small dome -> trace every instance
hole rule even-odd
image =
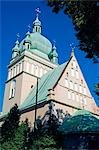
[[[30,37],[30,33],[29,30],[26,34],[26,39],[25,37],[24,42],[29,43],[31,43]]]
[[[56,50],[57,50],[55,45],[54,45],[50,54],[49,53],[49,58],[52,59],[53,57],[57,57],[58,59],[58,54]]]
[[[15,43],[15,45],[12,50],[13,51],[18,51],[19,49],[19,43],[18,39]]]
[[[55,57],[58,57],[58,53],[54,50],[52,54],[54,58]]]
[[[58,57],[58,54],[56,50],[57,50],[55,44],[53,47],[53,52],[52,53],[53,57]]]

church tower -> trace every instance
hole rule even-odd
[[[16,42],[15,41],[15,45],[13,49],[12,50],[12,57],[10,62],[8,66],[8,76],[5,87],[5,91],[3,105],[3,112],[8,112],[12,106],[16,103],[19,105],[21,105],[31,90],[35,86],[37,82],[37,78],[40,79],[42,75],[56,67],[58,63],[58,55],[56,51],[56,47],[54,46],[53,48],[51,42],[45,37],[42,34],[42,27],[41,22],[39,19],[39,15],[40,11],[37,7],[36,12],[36,18],[34,22],[33,23],[33,28],[32,32],[27,32],[25,37],[20,43],[18,38]],[[19,34],[18,37],[19,39]]]

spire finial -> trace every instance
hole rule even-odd
[[[70,46],[72,50],[71,55],[72,57],[74,55],[75,47],[76,47],[73,42],[72,44],[71,42]]]
[[[57,41],[53,40],[53,47],[56,47],[56,42]]]
[[[28,32],[30,32],[31,28],[30,23],[28,26]]]
[[[37,18],[38,18],[38,17],[41,12],[39,8],[36,8],[35,10]]]
[[[17,41],[18,41],[20,36],[18,32],[16,35],[17,37]]]
[[[36,18],[34,22],[33,23],[33,32],[36,32],[41,33],[41,23],[38,17],[41,12],[39,8],[37,8],[35,9],[36,13]]]

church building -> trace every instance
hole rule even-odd
[[[46,37],[42,35],[42,25],[39,19],[38,11],[37,10],[36,18],[33,24],[33,28],[32,32],[28,31],[24,39],[19,43],[18,38],[13,49],[12,50],[12,57],[10,62],[8,66],[8,76],[5,87],[5,91],[3,105],[2,114],[0,118],[4,118],[3,114],[5,114],[16,104],[17,104],[21,113],[21,120],[25,121],[26,117],[32,124],[35,119],[35,107],[37,110],[37,116],[42,118],[47,114],[45,113],[49,110],[50,104],[53,108],[53,112],[56,113],[61,110],[63,117],[68,113],[71,115],[75,113],[78,110],[86,110],[90,112],[95,116],[99,117],[99,109],[94,100],[92,96],[85,80],[82,72],[75,56],[73,47],[72,50],[71,55],[68,61],[63,64],[58,65],[58,55],[56,45],[51,43]]]

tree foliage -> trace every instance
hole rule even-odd
[[[19,126],[16,130],[15,135],[14,134],[13,138],[11,138],[6,141],[2,143],[1,144],[1,150],[25,150],[23,149],[27,148],[27,138],[28,134],[29,130],[28,132],[29,128],[27,122],[25,121],[26,122],[22,122],[20,126],[19,124]]]
[[[48,0],[48,4],[51,8],[52,6],[52,10],[57,13],[62,9],[64,10],[64,13],[68,15],[72,20],[74,27],[76,31],[76,35],[79,41],[79,48],[87,53],[86,57],[91,58],[93,58],[94,62],[97,62],[97,59],[95,58],[99,57],[99,0],[91,1],[87,1],[79,0],[75,1],[71,0]]]
[[[55,139],[51,136],[48,135],[44,136],[46,135],[43,136],[38,138],[33,141],[32,148],[30,149],[35,150],[33,149],[38,150],[56,150],[57,149],[57,145]]]
[[[42,122],[42,119],[38,118],[36,121],[36,127],[35,131],[34,128],[30,128],[28,121],[27,119],[25,122],[20,122],[20,113],[17,105],[15,105],[10,111],[5,119],[4,123],[2,125],[1,130],[0,147],[1,150],[37,150],[49,150],[53,149],[54,150],[59,149],[60,145],[59,143],[58,145],[58,137],[61,135],[59,135],[57,130],[59,125],[58,126],[58,121],[55,116],[51,114],[52,108],[51,106],[49,114],[49,118],[46,122]]]
[[[15,106],[11,108],[11,109],[6,118],[5,119],[4,123],[2,125],[1,130],[0,145],[0,149],[3,150],[21,150],[25,149],[26,146],[27,148],[28,139],[28,135],[30,132],[29,123],[28,125],[28,120],[24,121],[26,122],[21,122],[20,124],[20,114],[17,104],[15,104]]]
[[[4,123],[2,124],[1,133],[2,140],[5,141],[9,140],[9,139],[13,138],[13,137],[15,133],[17,128],[18,128],[20,117],[20,113],[17,105],[16,103],[14,107],[12,107],[12,108],[5,119]]]

